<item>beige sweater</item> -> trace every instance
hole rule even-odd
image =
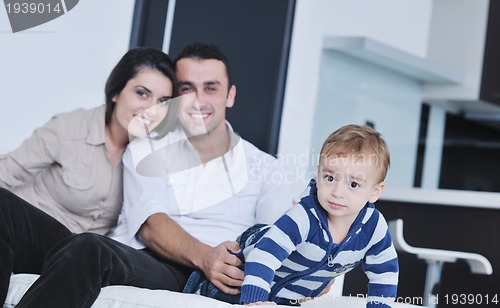
[[[102,234],[106,234],[115,226],[122,203],[122,160],[115,166],[111,166],[105,144],[105,105],[89,110],[79,109],[69,113],[57,114],[43,126],[35,130],[32,136],[24,141],[18,148],[0,157],[0,186],[5,187],[58,220],[74,232],[78,233],[88,231]]]

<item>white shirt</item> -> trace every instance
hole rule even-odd
[[[136,236],[139,229],[149,216],[158,213],[163,213],[168,215],[192,236],[213,247],[227,240],[233,240],[247,228],[257,223],[271,224],[292,206],[292,197],[290,187],[285,181],[284,169],[281,163],[270,155],[261,151],[253,145],[233,133],[229,123],[227,125],[231,133],[230,150],[223,156],[203,164],[182,129],[178,129],[157,141],[138,139],[132,141],[123,155],[124,175],[124,202],[117,227],[110,237],[138,249],[146,247]]]

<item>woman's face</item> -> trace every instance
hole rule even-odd
[[[128,130],[129,134],[136,137],[144,137],[158,125],[166,115],[168,111],[167,101],[171,98],[173,91],[173,86],[171,80],[158,71],[147,67],[144,67],[136,74],[134,78],[130,79],[120,93],[111,99],[116,105],[113,117],[123,129]]]

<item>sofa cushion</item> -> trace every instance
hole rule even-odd
[[[204,307],[225,308],[238,305],[232,305],[209,298],[191,294],[185,294],[163,290],[153,290],[127,286],[109,286],[103,288],[98,298],[92,307],[97,308],[147,308],[152,307],[156,308],[165,307]],[[38,277],[38,275],[30,274],[14,274],[11,278],[8,295],[3,308],[10,308],[15,306],[19,301],[25,292]]]
[[[223,308],[248,307],[240,305],[233,305],[209,298],[193,294],[186,294],[162,290],[152,290],[135,287],[118,285],[112,286],[104,287],[94,304],[92,308],[160,308],[171,307],[194,308]],[[302,304],[302,308],[322,308],[341,307],[364,308],[366,303],[362,298],[350,297],[340,297],[327,294],[322,297],[307,302]],[[11,276],[9,289],[4,308],[12,308],[17,304],[25,292],[38,277],[38,275],[30,274],[16,274]],[[409,305],[399,304],[394,304],[393,307],[419,307]],[[258,306],[261,307],[289,307],[291,306],[274,305],[272,306]]]

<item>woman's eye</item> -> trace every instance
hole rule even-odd
[[[137,94],[142,97],[146,97],[147,96],[146,92],[142,91],[137,91]]]
[[[359,184],[355,182],[351,182],[350,185],[351,188],[355,188],[359,187]]]

